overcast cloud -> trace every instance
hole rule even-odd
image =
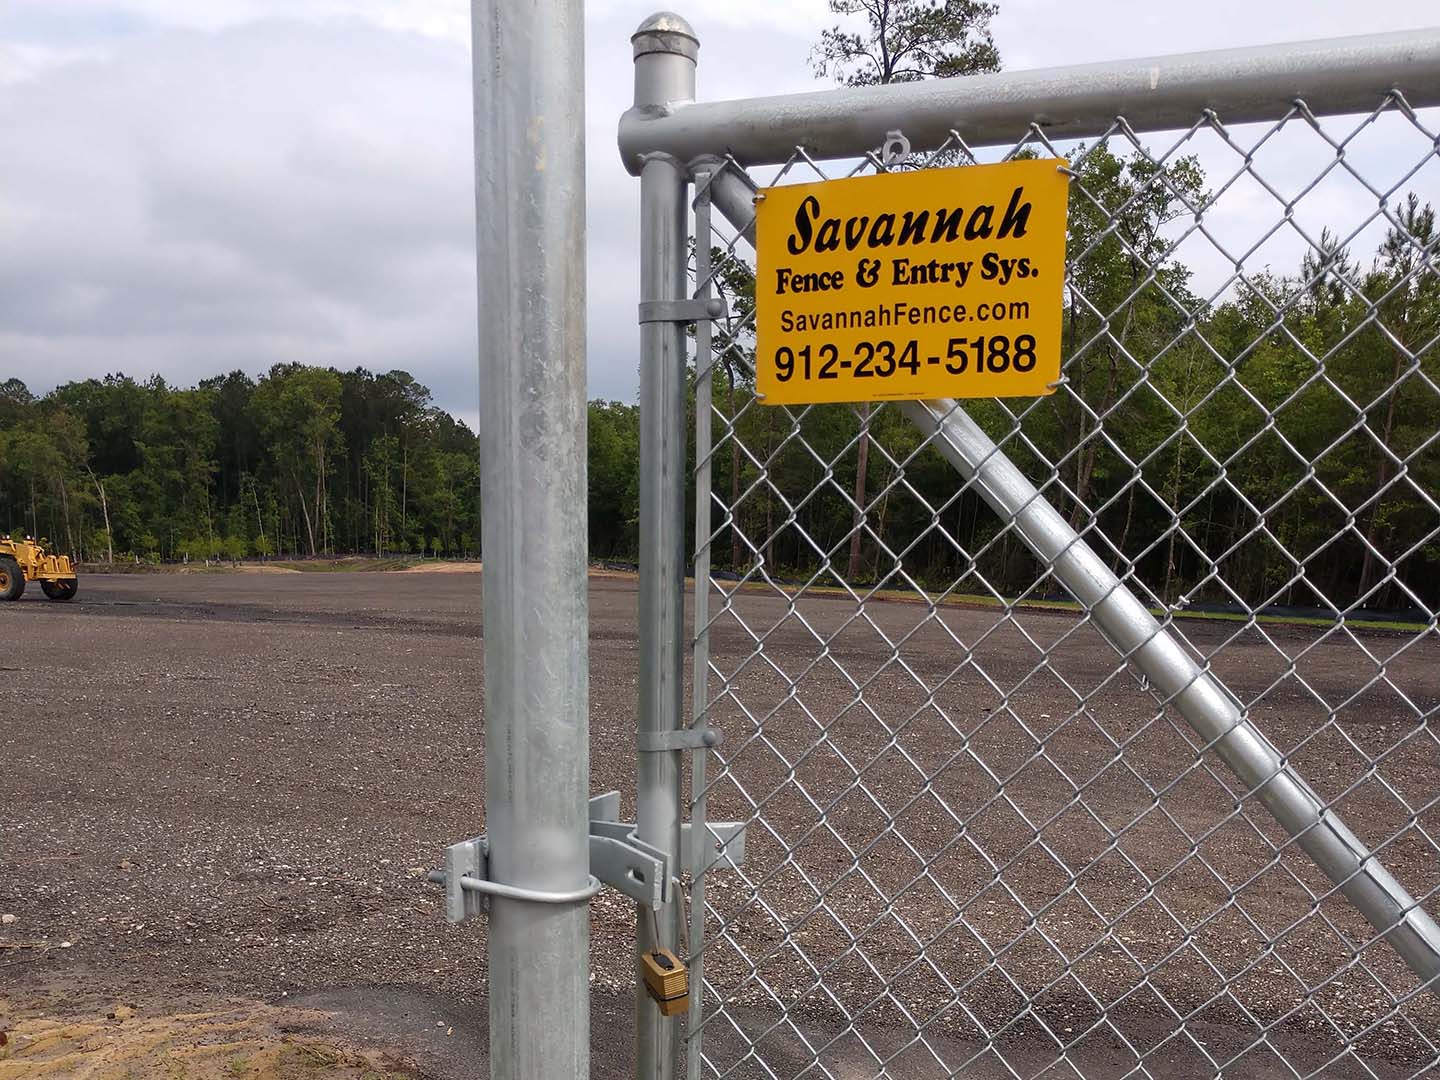
[[[434,390],[437,403],[473,423],[477,402],[467,2],[454,0],[6,0],[0,6],[0,378],[18,376],[39,393],[66,381],[119,371],[186,384],[237,367],[256,375],[282,360],[411,372]],[[1008,69],[1419,27],[1436,20],[1432,0],[1398,0],[1382,7],[1351,0],[1214,0],[1210,4],[1002,0],[996,38]],[[604,0],[587,5],[590,395],[633,400],[636,387],[636,185],[619,166],[613,130],[630,94],[629,35],[654,4]],[[718,99],[813,89],[807,51],[827,17],[823,0],[725,0],[686,9],[701,38],[700,94]],[[1366,193],[1342,177],[1307,201],[1312,226],[1365,219]],[[1424,155],[1423,139],[1394,125],[1377,131],[1366,149],[1379,171],[1399,175]],[[1237,236],[1276,219],[1276,202],[1253,185],[1238,185],[1226,210]],[[1299,143],[1273,156],[1277,183],[1301,185],[1315,167]],[[1206,281],[1224,280],[1223,259],[1197,245],[1190,255]],[[1431,198],[1440,187],[1433,171],[1413,183]],[[1294,238],[1275,252],[1277,269],[1297,250]]]

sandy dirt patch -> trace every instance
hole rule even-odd
[[[443,574],[466,573],[480,573],[483,565],[479,562],[433,562],[416,565],[397,571],[401,573],[436,573]]]
[[[386,1052],[353,1048],[313,1033],[327,1018],[327,1014],[313,1010],[281,1008],[257,1004],[210,1012],[146,1015],[126,1005],[117,1005],[100,1016],[61,1020],[35,1016],[4,1021],[8,1007],[0,1001],[0,1080],[125,1080],[155,1077],[170,1080],[288,1080],[299,1076],[319,1080],[411,1080],[418,1075]]]

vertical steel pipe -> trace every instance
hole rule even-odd
[[[685,426],[686,330],[683,322],[661,321],[641,325],[640,593],[638,730],[642,733],[672,731],[682,726],[684,643],[686,440]],[[687,295],[687,169],[667,156],[648,158],[641,171],[641,301],[678,301]],[[633,36],[636,108],[664,108],[674,101],[693,99],[698,45],[692,30],[680,17],[661,13],[646,20]],[[643,991],[638,956],[656,947],[676,948],[683,908],[672,888],[672,900],[655,911],[637,909],[636,1077],[642,1080],[673,1080],[679,1052],[678,1020],[664,1017]],[[642,751],[637,754],[637,837],[670,854],[672,872],[679,869],[681,812],[678,753]]]
[[[639,690],[638,727],[641,733],[671,731],[680,727],[683,710],[685,530],[685,325],[660,321],[642,326],[640,485]],[[670,160],[649,161],[642,173],[642,272],[645,300],[679,299],[684,290],[685,176]],[[638,752],[637,838],[670,854],[672,867],[677,866],[681,817],[677,752]],[[660,1015],[656,1004],[642,993],[637,996],[637,1078],[662,1080],[672,1075],[677,1046],[674,1022]],[[674,950],[680,906],[670,902],[657,911],[638,910],[637,949],[640,954],[659,946]]]
[[[696,325],[695,462],[694,646],[692,660],[692,720],[697,728],[707,722],[708,706],[712,483],[712,399],[715,358],[712,346],[712,323],[703,320]],[[702,1080],[701,1029],[704,1001],[704,985],[705,867],[713,846],[707,827],[707,752],[693,754],[691,772],[691,842],[689,936],[690,997],[687,1015],[686,1080]],[[708,299],[712,296],[711,205],[709,182],[718,163],[709,163],[696,171],[695,227],[696,298]]]
[[[585,889],[588,879],[588,712],[583,13],[581,0],[475,0],[472,7],[480,387],[480,429],[485,642],[486,810],[491,881],[553,894]],[[551,903],[496,897],[489,902],[490,1076],[496,1080],[585,1080],[589,1075],[588,903]]]

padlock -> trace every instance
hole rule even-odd
[[[644,981],[648,995],[657,1003],[662,1016],[674,1016],[686,1010],[688,995],[688,972],[686,966],[668,949],[656,949],[641,956]]]

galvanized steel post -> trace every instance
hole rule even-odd
[[[583,13],[581,0],[475,0],[472,10],[481,404],[480,437],[483,502],[486,764],[486,804],[490,880],[541,894],[583,893],[588,881],[588,643],[586,479]],[[492,897],[489,904],[490,1075],[497,1080],[582,1080],[589,1076],[588,902]]]
[[[638,727],[640,733],[672,731],[682,726],[684,654],[686,435],[685,430],[686,330],[682,321],[654,321],[641,323],[640,676]],[[677,301],[686,296],[688,174],[684,164],[666,155],[648,156],[641,168],[641,301],[646,303]],[[648,18],[633,35],[636,109],[664,112],[674,103],[693,100],[698,42],[687,22],[674,14],[661,13]],[[637,838],[669,853],[672,876],[679,871],[681,813],[678,752],[638,752]],[[665,1018],[641,988],[636,991],[636,1076],[645,1080],[669,1080],[675,1075],[679,1046],[677,1018]],[[674,898],[657,910],[637,909],[637,988],[643,985],[638,956],[656,947],[676,948],[683,909],[673,890],[666,890]]]

